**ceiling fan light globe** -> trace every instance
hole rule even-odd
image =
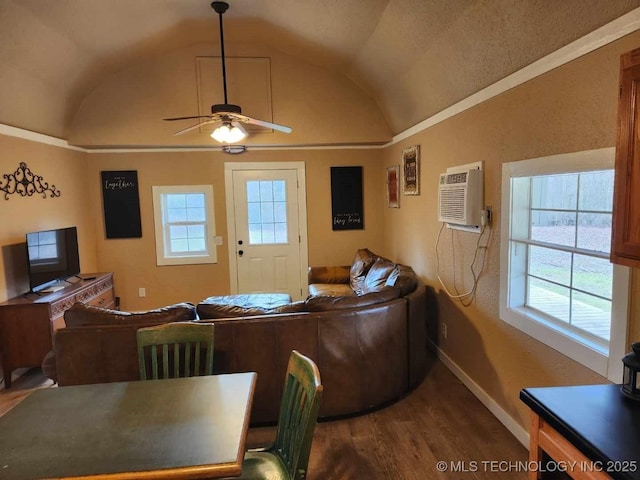
[[[221,143],[227,143],[227,140],[230,134],[231,130],[230,125],[224,124],[219,127],[213,130],[211,137],[215,140]]]
[[[236,126],[232,127],[228,136],[228,140],[227,143],[235,143],[243,140],[248,135],[243,130]]]

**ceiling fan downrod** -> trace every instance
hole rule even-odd
[[[222,72],[223,80],[224,102],[225,105],[228,104],[227,93],[226,75],[225,54],[224,42],[223,25],[223,20],[222,15],[226,12],[229,7],[228,3],[220,1],[215,1],[211,3],[211,7],[218,13],[219,17],[219,26],[220,36],[221,54]]]

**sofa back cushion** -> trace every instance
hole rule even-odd
[[[400,297],[400,293],[399,289],[391,287],[387,287],[379,291],[372,292],[357,296],[333,297],[335,296],[315,296],[307,298],[305,302],[306,310],[310,312],[315,312],[354,308],[364,307],[386,302]]]
[[[350,284],[353,291],[359,295],[363,293],[364,281],[367,274],[372,265],[373,265],[378,257],[377,255],[365,248],[366,249],[359,249],[356,253],[350,269]]]
[[[193,320],[197,318],[195,306],[190,303],[180,303],[156,309],[132,313],[92,306],[78,302],[65,311],[64,318],[67,328],[72,328],[86,326],[124,325],[155,324],[155,325],[179,321],[186,321]]]
[[[376,292],[386,288],[386,283],[389,276],[394,270],[397,267],[395,263],[382,257],[379,257],[370,268],[366,276],[362,285],[362,289],[363,293]]]
[[[309,267],[308,274],[308,284],[349,284],[351,265],[347,266],[327,266]]]
[[[412,292],[416,289],[418,280],[415,271],[409,266],[398,264],[390,274],[386,281],[386,285],[399,288],[402,296],[404,296]]]

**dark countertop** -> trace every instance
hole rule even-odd
[[[588,458],[596,462],[614,479],[629,479],[640,480],[640,402],[625,397],[620,390],[620,385],[607,384],[605,385],[588,385],[557,387],[525,388],[520,393],[520,399],[545,421],[561,434]]]

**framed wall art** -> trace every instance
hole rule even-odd
[[[399,202],[400,180],[399,167],[397,164],[396,166],[388,167],[386,171],[386,182],[387,202],[387,206],[391,208],[399,208]]]
[[[364,230],[363,193],[362,166],[354,166],[352,167],[331,167],[331,189],[332,211],[332,230]]]
[[[416,145],[403,150],[402,160],[403,172],[403,195],[420,195],[420,149],[419,145]]]
[[[137,171],[101,171],[103,205],[106,235],[106,239],[125,238],[138,238],[142,236]]]

